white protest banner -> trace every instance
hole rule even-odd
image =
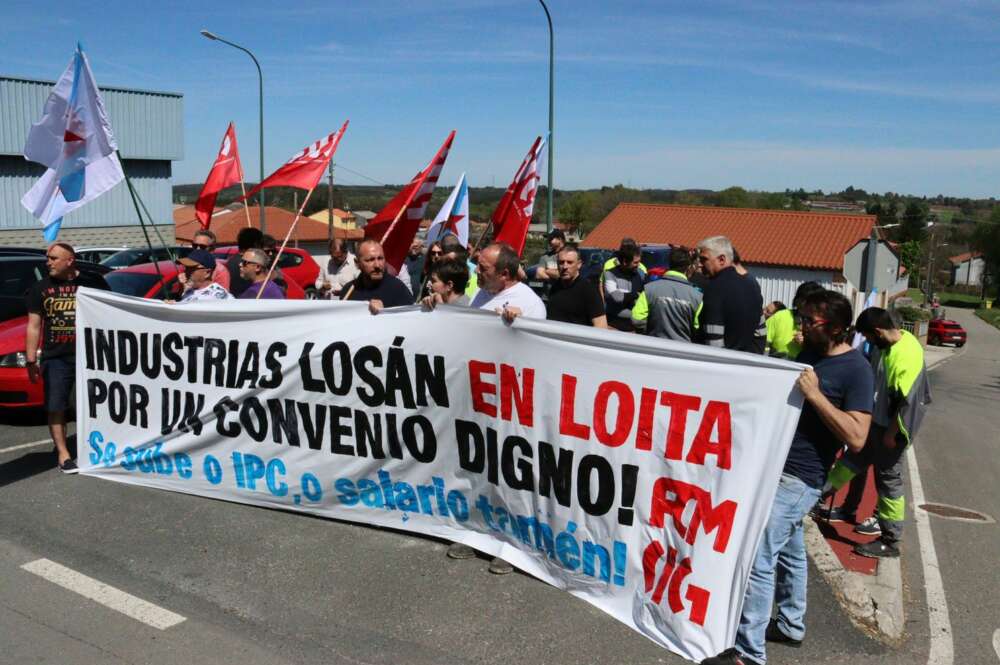
[[[407,307],[371,316],[365,304],[300,301],[234,301],[170,305],[81,288],[77,296],[77,409],[81,472],[111,480],[397,528],[465,543],[588,601],[663,646],[696,661],[733,644],[746,581],[801,408],[801,396],[794,387],[799,365],[769,358],[572,325],[519,319],[507,327],[492,313],[444,307],[430,313]]]

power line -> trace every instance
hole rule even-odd
[[[360,177],[363,178],[380,186],[387,186],[386,184],[368,176],[362,173],[358,172],[346,167],[342,163],[338,163],[337,166],[338,168]]]

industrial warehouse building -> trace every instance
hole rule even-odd
[[[176,93],[105,87],[100,89],[123,161],[123,166],[164,240],[171,245],[175,239],[172,209],[172,161],[183,159],[182,94]],[[44,167],[24,159],[23,150],[30,127],[41,118],[45,102],[56,82],[0,75],[0,246],[44,246],[40,222],[21,205],[20,200],[44,172]],[[77,246],[134,246],[146,243],[126,184],[122,182],[99,198],[68,214],[63,221],[60,238]],[[159,242],[150,228],[153,243]]]

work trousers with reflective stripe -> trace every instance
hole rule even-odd
[[[890,450],[883,444],[884,428],[872,425],[865,447],[857,453],[846,453],[830,474],[831,483],[837,490],[857,475],[861,475],[871,465],[875,470],[875,481],[878,498],[876,513],[882,532],[882,538],[887,542],[895,544],[900,540],[905,516],[905,495],[903,477],[903,456],[906,446],[905,441],[901,441],[902,437],[897,437],[897,445]],[[855,492],[850,492],[843,506],[848,512],[856,512],[860,495]]]

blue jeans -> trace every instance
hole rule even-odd
[[[807,587],[807,562],[803,532],[803,519],[821,496],[821,490],[807,485],[794,476],[782,474],[769,518],[750,573],[735,645],[741,654],[760,663],[766,663],[765,632],[771,616],[773,601],[778,605],[778,626],[788,637],[799,640],[804,637]]]

